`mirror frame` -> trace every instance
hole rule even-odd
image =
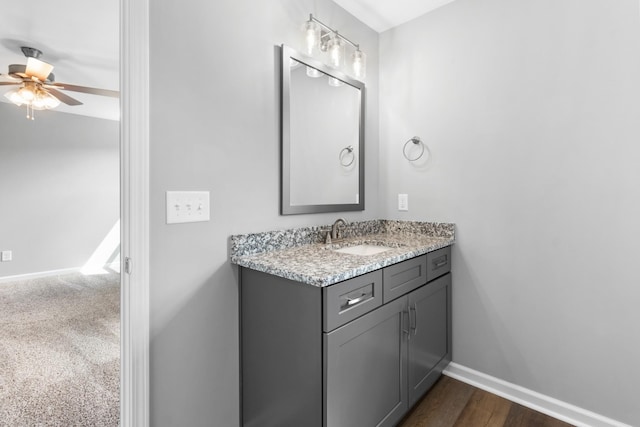
[[[364,83],[354,79],[341,72],[326,65],[321,62],[304,55],[287,46],[282,45],[281,56],[281,161],[281,215],[353,211],[364,211],[365,195],[365,164],[364,160],[365,156],[364,137],[365,127],[365,87]],[[291,76],[290,57],[306,66],[316,68],[325,74],[340,80],[358,90],[360,95],[358,158],[358,203],[348,204],[295,205],[290,204],[290,159],[291,139],[290,106]]]

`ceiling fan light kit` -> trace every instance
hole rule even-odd
[[[21,86],[8,91],[4,96],[17,106],[25,105],[27,109],[27,118],[34,120],[34,110],[54,109],[62,103],[72,106],[83,104],[81,102],[59,91],[65,90],[118,98],[120,92],[111,90],[102,89],[59,83],[54,82],[54,76],[51,72],[54,66],[38,59],[42,55],[42,51],[29,47],[21,47],[22,51],[27,58],[27,65],[13,64],[8,66],[8,75],[3,75],[8,81],[0,82],[0,85],[17,85]]]
[[[18,106],[26,105],[27,111],[27,118],[34,120],[34,111],[37,110],[53,109],[60,105],[60,101],[46,90],[36,83],[25,82],[21,88],[12,90],[6,93],[5,97]]]

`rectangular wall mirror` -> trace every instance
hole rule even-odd
[[[305,56],[286,46],[282,46],[282,175],[281,211],[282,215],[364,210],[364,122],[365,88],[363,83],[325,65],[318,61]]]

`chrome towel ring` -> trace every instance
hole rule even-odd
[[[347,167],[351,165],[352,165],[355,160],[355,155],[353,145],[352,147],[351,145],[344,148],[340,151],[339,157],[340,163],[343,167]],[[349,159],[349,154],[351,155],[350,160],[349,162],[345,161]]]
[[[415,161],[419,160],[424,154],[425,150],[425,145],[422,141],[419,136],[415,136],[406,141],[403,147],[403,154],[406,159],[412,162]],[[407,154],[407,147],[410,142],[411,142],[416,145],[420,145],[421,149],[421,150],[418,156],[414,158],[410,158]]]

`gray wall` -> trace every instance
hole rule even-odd
[[[382,215],[387,217],[451,221],[457,224],[458,242],[454,249],[454,362],[633,425],[640,425],[638,398],[640,343],[637,332],[640,324],[640,270],[636,267],[640,256],[640,126],[640,30],[637,0],[483,0],[459,0],[380,36],[381,172]],[[421,135],[434,154],[426,167],[414,167],[402,157],[401,146],[412,135]],[[399,213],[396,209],[397,192],[410,194],[409,213]]]
[[[0,250],[13,250],[13,262],[0,262],[0,277],[80,267],[85,264],[119,218],[119,122],[51,111],[37,112],[35,121],[26,120],[25,109],[10,104],[0,103],[0,237]]]
[[[150,235],[151,251],[150,305],[151,315],[151,422],[154,427],[183,425],[224,427],[238,425],[239,404],[238,375],[238,271],[228,261],[228,239],[230,234],[330,223],[340,215],[350,220],[378,218],[378,153],[377,34],[327,0],[311,0],[179,2],[160,0],[150,4],[151,44],[151,201]],[[301,39],[301,26],[311,12],[349,38],[358,41],[368,56],[367,96],[366,211],[344,214],[279,216],[279,68],[276,47],[283,43],[297,47]],[[211,192],[211,222],[176,225],[165,225],[165,194],[166,190],[207,190]]]

